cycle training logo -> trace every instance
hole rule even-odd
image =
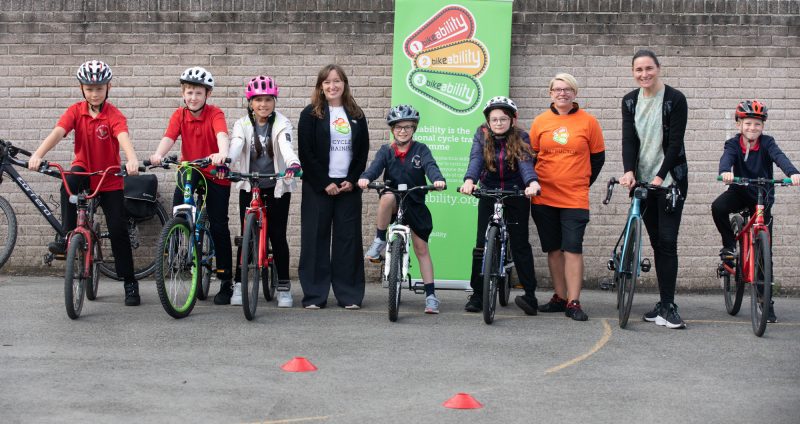
[[[485,72],[489,64],[489,56],[486,47],[477,39],[473,38],[476,30],[476,22],[471,12],[462,6],[450,5],[443,8],[416,29],[404,42],[404,52],[412,63],[412,68],[408,75],[407,83],[411,91],[427,99],[440,107],[457,114],[467,114],[476,109],[482,98],[482,85],[479,79]]]

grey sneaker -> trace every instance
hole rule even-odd
[[[293,299],[290,291],[280,291],[277,293],[278,307],[281,308],[291,308],[293,305]]]
[[[678,313],[678,307],[674,303],[670,303],[665,305],[662,310],[660,314],[656,317],[656,324],[660,326],[664,326],[671,329],[677,329],[686,328],[685,322],[683,321]]]
[[[376,237],[367,251],[365,258],[371,262],[376,263],[381,262],[383,255],[387,242]]]
[[[239,282],[235,282],[234,285],[233,290],[233,294],[231,297],[230,304],[233,305],[242,305],[242,296],[241,283]]]
[[[426,301],[425,314],[439,314],[439,306],[440,302],[434,293],[426,297]]]

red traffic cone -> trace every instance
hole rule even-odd
[[[281,366],[281,369],[287,372],[307,372],[316,371],[317,367],[313,365],[310,361],[303,357],[296,357]]]
[[[443,403],[443,407],[454,409],[479,409],[484,406],[476,400],[470,395],[466,393],[459,393],[454,396]]]

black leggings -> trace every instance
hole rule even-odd
[[[734,234],[730,224],[730,218],[729,214],[738,212],[744,209],[750,209],[751,215],[755,210],[757,200],[748,192],[737,187],[728,190],[719,195],[712,204],[712,213],[713,219],[722,239],[722,246],[727,248],[734,249],[736,243]],[[765,208],[764,219],[768,226],[771,235],[772,233],[771,205]]]
[[[678,266],[677,243],[684,201],[680,200],[671,214],[665,211],[666,201],[666,194],[662,192],[650,192],[643,205],[642,218],[648,233],[654,256],[655,267],[660,295],[661,304],[674,303]],[[686,190],[681,190],[684,195]]]
[[[274,197],[274,187],[266,189],[261,189],[261,199],[266,207],[268,238],[270,242],[279,280],[289,280],[289,269],[290,253],[287,238],[287,228],[291,193],[286,192],[279,198]],[[251,201],[252,193],[245,190],[239,190],[239,213],[242,236],[244,229],[244,220],[245,212]],[[237,249],[237,263],[234,281],[241,281],[241,245]]]

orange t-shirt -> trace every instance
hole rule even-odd
[[[541,195],[533,198],[534,204],[563,208],[589,209],[589,182],[591,174],[590,154],[604,152],[604,141],[601,128],[596,118],[581,109],[566,115],[559,115],[549,110],[536,117],[531,125],[530,136],[532,149],[538,153],[535,169],[539,177],[539,183],[542,188]]]

